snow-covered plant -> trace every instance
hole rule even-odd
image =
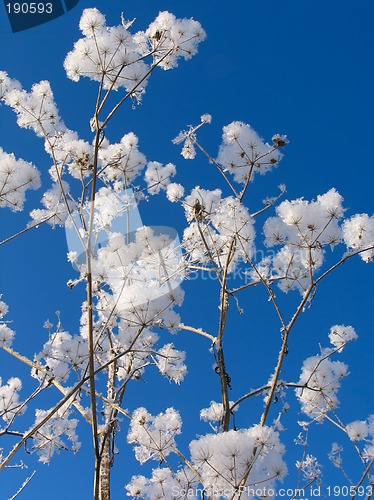
[[[151,459],[158,460],[164,460],[176,446],[174,437],[181,433],[182,420],[179,414],[172,408],[168,408],[165,412],[154,417],[144,408],[139,408],[133,414],[131,420],[130,430],[127,438],[129,443],[135,443],[135,456],[138,461],[143,463]]]
[[[296,466],[302,473],[305,480],[309,483],[318,480],[321,474],[321,466],[315,457],[311,455],[307,455],[302,461],[297,461]]]
[[[3,319],[4,317],[8,312],[8,308],[7,304],[3,301],[0,301],[0,343],[1,347],[5,346],[6,347],[10,347],[12,343],[15,333],[7,324]],[[1,299],[1,294],[0,297]]]
[[[0,100],[15,112],[18,125],[41,137],[50,162],[49,170],[41,173],[32,163],[0,150],[0,208],[22,211],[27,190],[40,188],[41,177],[50,179],[40,197],[41,205],[30,210],[31,219],[23,231],[4,240],[3,244],[44,223],[64,227],[68,246],[67,257],[72,266],[67,286],[80,296],[80,316],[68,330],[63,324],[66,313],[63,303],[55,326],[47,320],[48,339],[35,347],[35,358],[15,351],[7,304],[0,300],[0,348],[31,370],[32,391],[15,376],[0,384],[0,415],[4,423],[0,435],[18,441],[1,454],[0,471],[13,466],[19,452],[36,453],[42,463],[48,463],[59,450],[80,450],[79,419],[87,423],[92,435],[94,466],[93,500],[110,500],[111,472],[118,450],[126,443],[119,431],[125,431],[139,463],[157,461],[148,478],[137,470],[127,471],[126,495],[146,499],[205,499],[274,498],[289,469],[286,462],[287,428],[285,424],[294,393],[309,421],[300,424],[308,429],[314,421],[334,424],[349,437],[365,468],[358,486],[368,479],[373,459],[373,417],[345,425],[338,416],[340,382],[348,373],[347,364],[335,359],[357,335],[353,326],[334,325],[328,334],[332,346],[301,362],[301,373],[298,382],[289,381],[287,353],[303,312],[312,307],[322,281],[355,255],[371,262],[374,250],[374,218],[364,213],[345,218],[342,196],[333,188],[311,200],[300,198],[278,202],[287,189],[281,184],[279,195],[264,199],[264,206],[257,207],[249,195],[259,174],[267,174],[279,165],[289,141],[285,135],[276,133],[268,143],[248,124],[238,120],[223,126],[222,141],[214,154],[207,151],[197,135],[212,122],[212,115],[203,114],[198,125],[190,125],[173,139],[184,159],[193,160],[201,153],[222,182],[217,186],[212,174],[207,185],[182,186],[175,163],[147,159],[136,133],[121,131],[111,143],[111,121],[129,101],[134,109],[141,100],[157,67],[167,70],[194,56],[206,35],[198,20],[177,18],[169,12],[161,12],[145,31],[132,32],[135,20],[108,27],[104,15],[96,8],[85,9],[79,24],[82,36],[66,56],[64,66],[68,78],[76,82],[86,77],[97,90],[94,112],[87,120],[89,137],[68,128],[60,115],[49,81],[36,82],[29,91],[4,71],[0,72]],[[182,439],[182,413],[169,404],[155,411],[147,409],[139,382],[155,370],[174,385],[184,382],[190,356],[183,335],[194,335],[195,341],[209,341],[205,362],[212,367],[212,384],[199,381],[204,403],[194,422],[211,430],[188,429],[187,441]],[[242,315],[241,300],[247,290],[261,287],[276,315],[281,335],[274,336],[272,324],[263,342],[279,349],[275,361],[263,369],[261,386],[252,389],[252,364],[237,367],[234,352],[257,336],[249,319],[247,332],[237,332],[231,311],[237,309]],[[210,309],[200,303],[215,333],[191,325],[183,318],[184,280],[192,280],[200,272],[213,275],[218,308]],[[172,228],[144,226],[140,216],[142,203],[154,201],[153,195],[165,196],[165,203],[186,216],[181,240]],[[296,474],[308,485],[321,480],[321,464],[315,455],[306,451],[309,442],[301,436],[295,442],[304,446],[304,454],[296,463]],[[342,469],[341,447],[335,443],[329,457]],[[232,373],[241,375],[249,390],[243,394],[235,387]],[[136,410],[127,392],[138,382]],[[59,392],[61,399],[51,406],[50,387]],[[36,411],[30,422],[30,407]]]
[[[338,349],[325,348],[321,349],[321,354],[307,358],[303,363],[302,369],[299,381],[299,388],[296,389],[296,395],[300,401],[302,410],[306,415],[319,421],[322,421],[327,413],[336,409],[339,403],[337,396],[341,381],[348,373],[348,366],[340,361],[335,361],[331,360],[332,355],[343,350],[346,343],[357,338],[357,334],[352,327],[346,327],[338,325],[331,328],[329,336],[330,340],[333,345],[338,347]]]
[[[360,255],[362,259],[366,262],[372,261],[374,253],[373,254],[372,243],[374,236],[374,216],[369,217],[367,214],[357,214],[344,222],[343,229],[343,235],[344,241],[348,248],[354,250],[361,250]],[[369,248],[366,251],[365,248]]]
[[[32,164],[20,159],[17,160],[14,155],[5,153],[1,147],[0,150],[0,207],[8,207],[14,211],[19,211],[23,209],[25,198],[25,192],[29,189],[38,189],[40,186],[40,176],[38,170]]]
[[[369,475],[374,459],[374,415],[369,415],[366,420],[356,420],[345,425],[344,429],[349,439],[353,444],[360,459],[365,468],[364,476]],[[333,443],[329,457],[335,466],[342,470],[345,476],[347,477],[347,473],[344,468],[345,464],[343,459],[344,455],[344,449],[339,443]]]
[[[217,435],[211,434],[202,437],[190,443],[191,458],[201,477],[205,490],[213,492],[212,498],[229,498],[241,491],[245,493],[246,489],[257,484],[261,484],[265,491],[270,492],[274,490],[276,480],[283,479],[287,472],[286,466],[283,460],[284,447],[280,441],[278,433],[271,428],[264,426],[257,425],[248,429],[232,430]],[[246,498],[255,498],[250,494],[246,494]]]
[[[33,434],[33,443],[32,448],[39,456],[39,461],[45,463],[49,463],[54,453],[58,452],[62,449],[69,449],[68,445],[64,436],[71,442],[71,449],[74,453],[78,451],[80,446],[76,432],[76,427],[79,421],[73,418],[69,418],[71,411],[66,404],[50,417],[48,410],[36,410],[36,416],[35,423],[33,427],[38,429]]]
[[[311,387],[307,389],[299,389],[297,394],[302,403],[302,410],[309,416],[318,419],[324,417],[325,413],[336,408],[338,404],[336,393],[340,387],[340,380],[347,375],[347,365],[338,361],[330,361],[328,357],[331,353],[330,349],[327,351],[322,351],[320,355],[309,358],[304,361],[302,372],[299,383]]]
[[[21,380],[17,377],[13,377],[6,382],[3,386],[1,379],[0,380],[0,415],[2,419],[6,422],[11,422],[17,414],[23,413],[24,409],[19,399],[19,392],[22,386]]]

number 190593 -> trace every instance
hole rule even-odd
[[[5,4],[9,14],[51,14],[53,11],[53,5],[52,3],[30,2],[31,3],[25,2],[20,3],[16,2],[12,3]]]

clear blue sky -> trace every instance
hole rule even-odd
[[[141,106],[134,110],[127,106],[113,123],[109,137],[114,142],[131,129],[140,137],[140,148],[150,160],[176,163],[178,173],[177,182],[214,189],[221,181],[203,158],[186,163],[170,140],[189,123],[198,123],[201,113],[213,114],[213,123],[202,131],[200,138],[212,154],[216,154],[223,126],[234,120],[249,122],[268,141],[274,133],[286,133],[291,142],[279,167],[272,174],[256,179],[250,201],[251,211],[255,211],[264,197],[277,193],[277,184],[286,183],[288,199],[304,196],[307,200],[334,187],[343,195],[349,214],[373,211],[373,162],[371,153],[373,104],[372,31],[374,5],[371,0],[288,1],[280,3],[274,0],[190,1],[153,0],[99,1],[82,0],[72,11],[51,23],[15,34],[10,31],[4,7],[0,6],[0,68],[22,82],[26,89],[39,80],[50,80],[61,115],[68,127],[79,132],[83,138],[90,139],[88,122],[92,114],[96,85],[88,80],[75,84],[66,78],[62,65],[65,56],[79,36],[78,23],[83,8],[95,6],[106,14],[108,24],[119,24],[122,10],[127,20],[136,17],[135,30],[146,28],[160,10],[169,10],[179,17],[193,17],[201,22],[208,35],[197,56],[171,72],[157,71],[151,79]],[[32,357],[47,338],[41,324],[48,318],[55,323],[54,311],[61,310],[63,323],[70,333],[77,333],[82,290],[69,290],[65,283],[74,273],[67,262],[64,230],[42,227],[0,248],[1,287],[17,332],[15,348]],[[328,344],[327,334],[332,324],[352,324],[359,334],[359,341],[346,349],[341,359],[349,364],[351,375],[344,381],[341,396],[342,415],[346,422],[366,418],[373,408],[368,389],[372,388],[373,316],[372,268],[358,260],[348,263],[321,286],[311,310],[305,312],[292,339],[284,377],[294,381],[298,376],[301,360],[318,352],[318,343]],[[209,427],[198,422],[198,410],[219,397],[218,378],[212,371],[208,343],[180,333],[174,340],[178,348],[186,349],[189,374],[179,389],[149,373],[149,382],[129,389],[127,407],[132,410],[141,403],[155,413],[173,405],[182,412],[185,422],[183,444],[196,433],[209,432]],[[262,366],[275,361],[279,345],[279,326],[264,293],[252,292],[242,299],[243,317],[231,308],[228,335],[236,346],[227,352],[228,368],[233,380],[232,400],[265,381]],[[85,438],[82,452],[75,456],[62,453],[48,466],[39,466],[37,475],[20,498],[32,500],[91,499],[90,440]],[[49,157],[44,153],[42,142],[29,131],[17,129],[14,113],[4,106],[0,110],[1,147],[33,163],[42,171],[43,188],[49,187]],[[217,290],[211,283],[192,281],[185,285],[188,297],[182,310],[183,321],[215,332],[217,320]],[[183,228],[183,213],[177,209],[173,213],[161,197],[142,209],[143,223]],[[28,220],[27,213],[39,203],[41,190],[29,194],[24,214],[12,214],[4,208],[1,212],[0,240],[22,228]],[[133,473],[141,473],[128,449],[120,456],[114,469],[115,500],[124,496],[121,487]],[[296,401],[291,399],[293,415],[286,423],[290,433],[282,439],[290,444],[290,463],[299,458],[292,454],[292,438],[298,431],[295,422],[299,417]],[[341,439],[327,426],[326,430],[315,428],[321,455],[329,450],[329,442]],[[2,379],[27,372],[0,353]],[[255,419],[257,406],[247,402],[239,416],[239,425],[250,425]],[[338,472],[326,465],[324,480],[330,484],[344,484]],[[289,293],[285,307],[290,312],[300,297]],[[1,479],[7,481],[20,476],[16,471],[7,471]],[[200,380],[206,381],[206,393],[199,393]],[[15,490],[7,484],[0,498]],[[25,456],[29,463],[31,472],[33,459]],[[261,236],[260,220],[256,232]],[[205,310],[197,312],[202,302]],[[125,431],[118,439],[125,441]]]

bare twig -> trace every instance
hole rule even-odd
[[[15,234],[7,238],[0,242],[0,246],[10,241],[27,232],[32,229],[37,228],[42,224],[46,222],[55,216],[55,214],[53,214],[33,225],[27,227]]]
[[[34,476],[36,474],[36,470],[34,470],[30,476],[28,476],[21,486],[17,491],[9,500],[14,500],[24,489]]]
[[[212,343],[215,344],[217,339],[217,338],[208,333],[207,333],[200,328],[196,328],[189,326],[185,325],[182,323],[181,322],[178,326],[181,330],[190,331],[198,334],[199,335],[203,336],[211,340]]]
[[[281,348],[279,352],[278,359],[274,375],[272,379],[271,387],[270,391],[264,411],[261,418],[261,425],[264,426],[271,406],[275,390],[277,386],[284,358],[287,352],[287,345],[289,336],[292,329],[295,323],[305,306],[314,287],[312,284],[308,289],[300,303],[290,322],[285,328],[283,336],[283,340]]]
[[[3,344],[2,349],[14,357],[35,370],[41,372],[45,374],[47,378],[48,384],[52,384],[65,396],[69,395],[67,389],[62,386],[54,377],[52,377],[45,367],[39,365],[33,362],[23,355],[4,345]],[[74,400],[72,404],[81,414],[87,421],[88,423],[92,423],[90,417],[85,410],[78,401]]]
[[[356,491],[354,495],[352,495],[351,500],[353,500],[356,498],[357,492],[360,486],[362,485],[366,478],[369,474],[371,469],[374,464],[374,459],[372,459],[367,466],[361,478],[357,484],[355,488]],[[368,498],[371,498],[371,493],[369,497],[368,495]]]

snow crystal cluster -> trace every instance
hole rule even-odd
[[[192,19],[178,19],[172,14],[166,11],[160,13],[145,32],[138,32],[134,37],[143,55],[152,54],[153,58],[153,65],[157,64],[165,70],[177,67],[179,58],[189,59],[197,53],[198,44],[205,39],[206,35],[199,22]]]
[[[374,460],[374,415],[370,415],[367,419],[363,421],[355,421],[350,423],[346,426],[346,430],[349,437],[355,443],[359,442],[364,445],[363,452],[363,456],[365,460]]]
[[[288,243],[298,246],[303,246],[318,247],[329,245],[333,245],[339,242],[341,237],[340,230],[338,222],[343,215],[344,211],[342,204],[343,199],[335,189],[332,189],[323,195],[319,195],[316,201],[310,202],[302,199],[298,199],[293,201],[284,201],[277,208],[277,218],[268,219],[267,223],[264,229],[267,244],[272,245],[278,243]]]
[[[173,144],[178,144],[183,143],[183,147],[181,153],[184,159],[194,159],[196,156],[196,150],[195,145],[197,140],[196,131],[203,125],[212,121],[212,116],[208,114],[201,115],[201,123],[196,126],[192,126],[190,125],[187,131],[181,131],[178,136],[173,139]]]
[[[193,471],[187,467],[183,467],[175,473],[168,468],[157,468],[152,471],[152,475],[149,479],[141,475],[133,477],[130,483],[126,485],[127,495],[133,498],[140,498],[148,500],[161,499],[168,499],[185,500],[186,498],[199,499],[202,497],[198,493],[198,481]]]
[[[152,68],[143,60],[149,56],[153,57],[153,66],[158,65],[164,69],[169,69],[178,66],[178,58],[182,57],[186,59],[191,58],[197,51],[198,43],[206,37],[200,23],[191,19],[178,19],[168,12],[161,12],[147,30],[132,35],[128,29],[132,22],[113,27],[107,27],[104,15],[94,8],[84,10],[80,23],[80,28],[84,36],[76,42],[72,51],[67,55],[64,65],[68,77],[75,81],[84,76],[102,83],[105,89],[116,89],[123,87],[130,93],[138,98],[145,91],[146,81]]]
[[[201,420],[212,423],[217,423],[222,421],[223,415],[223,405],[222,403],[218,403],[214,401],[211,401],[210,406],[207,408],[202,409],[200,412],[200,416]],[[231,400],[229,403],[230,407],[235,403]],[[237,405],[234,410],[237,410],[239,406]]]
[[[184,188],[181,184],[175,183],[171,183],[167,186],[166,191],[166,193],[168,200],[172,202],[176,202],[180,200],[184,195]]]
[[[80,336],[76,335],[72,336],[68,332],[58,331],[51,335],[49,339],[44,345],[42,350],[35,358],[36,363],[44,360],[48,369],[48,381],[52,376],[56,381],[66,382],[71,372],[76,373],[78,372],[83,373],[87,369],[88,359],[88,351],[86,341]],[[33,374],[37,379],[45,380],[45,371],[34,370]]]
[[[174,333],[179,330],[180,318],[173,308],[182,304],[183,292],[179,285],[183,278],[184,268],[176,232],[167,228],[153,228],[142,225],[134,192],[130,189],[119,193],[103,186],[97,193],[93,221],[91,268],[96,297],[94,334],[97,342],[95,358],[99,364],[109,363],[115,353],[123,353],[116,361],[117,369],[116,373],[119,380],[127,381],[132,378],[140,379],[146,366],[153,365],[159,369],[160,373],[175,383],[180,383],[186,374],[185,353],[179,350],[171,343],[158,346],[159,336],[153,328],[163,327]],[[88,333],[87,310],[83,309],[80,334],[84,342],[78,346],[76,340],[59,335],[50,346],[62,351],[53,355],[52,367],[62,375],[73,369],[81,370]],[[68,257],[81,275],[78,280],[70,280],[68,284],[72,287],[84,279],[86,268],[86,255],[85,250],[87,235],[77,218],[75,227],[67,225],[67,237],[70,250]],[[48,342],[40,355],[48,361],[50,347]],[[110,343],[103,333],[103,325],[111,330]],[[83,245],[76,238],[76,228],[78,226]],[[89,214],[89,203],[82,213]],[[58,340],[68,343],[65,348]]]
[[[341,241],[341,230],[339,226],[339,221],[343,215],[342,198],[334,188],[323,195],[318,196],[316,201],[309,202],[303,199],[282,202],[276,209],[277,217],[270,217],[264,224],[265,243],[269,248],[278,245],[284,245],[272,259],[272,267],[271,271],[272,277],[277,279],[282,278],[279,282],[279,287],[285,291],[297,289],[302,293],[310,283],[310,270],[315,271],[321,267],[324,260],[324,247],[329,246],[333,247]]]
[[[270,427],[256,425],[248,429],[233,430],[220,434],[208,434],[190,443],[191,458],[201,477],[205,488],[215,492],[216,497],[230,498],[234,492],[239,490],[239,486],[261,484],[265,490],[274,491],[275,481],[281,479],[287,474],[287,469],[282,457],[285,450],[279,439],[279,434]],[[248,498],[254,498],[249,493]]]
[[[161,189],[166,190],[168,185],[170,184],[170,178],[176,174],[176,168],[174,164],[170,163],[164,166],[158,162],[149,162],[145,174],[145,180],[148,186],[148,192],[151,194],[155,194],[159,193]]]
[[[5,73],[0,73],[0,79],[3,83],[1,98],[16,112],[20,127],[32,128],[37,135],[44,137],[46,150],[50,155],[54,163],[49,172],[53,182],[52,187],[45,192],[41,201],[44,208],[32,210],[31,216],[37,223],[46,221],[52,226],[63,225],[77,206],[70,195],[71,188],[64,176],[67,172],[74,179],[83,181],[92,173],[94,160],[93,146],[79,138],[77,133],[68,129],[59,116],[57,108],[48,82],[42,82],[33,86],[31,92],[23,91],[18,81],[9,78]],[[176,170],[174,165],[170,163],[164,166],[158,162],[148,162],[138,148],[138,139],[132,132],[124,135],[119,143],[111,144],[106,138],[101,142],[98,152],[98,177],[115,192],[119,192],[134,182],[146,165],[145,178],[150,195],[167,189],[171,177],[175,175]],[[22,210],[26,189],[37,189],[40,185],[39,174],[35,167],[22,160],[16,160],[13,155],[8,155],[0,149],[0,206],[8,206],[15,210]]]
[[[338,222],[343,214],[342,197],[333,189],[323,195],[319,196],[315,202],[309,202],[302,199],[282,202],[276,209],[277,216],[268,218],[264,225],[265,245],[271,247],[282,245],[280,250],[256,263],[256,268],[247,273],[254,282],[262,279],[266,281],[277,280],[279,288],[285,291],[296,289],[303,293],[310,284],[311,273],[320,268],[324,260],[324,249],[327,245],[332,247],[342,240],[341,231]]]
[[[2,380],[0,377],[0,416],[7,424],[11,423],[16,415],[21,415],[25,411],[26,407],[19,399],[19,392],[22,387],[22,381],[17,377],[13,377],[8,380],[6,384],[2,384]],[[4,347],[8,348],[11,346],[15,332],[9,328],[3,319],[8,311],[8,305],[0,299],[0,347]]]
[[[31,128],[38,137],[51,138],[55,136],[57,132],[64,132],[65,127],[59,116],[58,110],[54,101],[54,98],[49,81],[42,81],[33,85],[30,93],[23,90],[19,82],[16,80],[9,78],[5,72],[0,72],[0,81],[2,85],[0,92],[0,99],[13,109],[17,115],[17,123],[22,128]]]
[[[319,479],[322,473],[321,466],[318,461],[313,455],[308,454],[300,461],[296,461],[296,466],[302,473],[304,480],[308,483],[313,482]]]
[[[374,415],[369,415],[366,420],[357,420],[350,423],[345,426],[345,430],[349,438],[354,444],[364,463],[370,464],[374,458]],[[332,445],[331,450],[328,456],[330,460],[334,465],[334,466],[343,470],[343,447],[335,441]]]
[[[20,400],[18,394],[22,387],[21,380],[17,377],[13,377],[8,380],[6,384],[2,384],[2,380],[0,377],[0,417],[8,424],[12,422],[16,415],[21,415],[25,411],[26,407]]]
[[[99,157],[103,166],[102,178],[111,182],[118,183],[123,186],[131,184],[139,174],[146,164],[146,157],[138,150],[138,139],[134,133],[128,133],[123,136],[120,143],[110,145],[108,141],[103,142],[99,151]]]
[[[176,349],[171,342],[158,348],[159,335],[154,330],[133,325],[130,321],[123,320],[118,323],[117,329],[112,334],[112,348],[103,340],[100,342],[100,352],[95,353],[101,363],[110,361],[110,352],[124,352],[117,362],[117,380],[126,382],[132,378],[136,380],[140,378],[144,372],[145,368],[150,365],[155,365],[163,376],[175,383],[180,383],[184,378],[187,372],[186,366],[184,362],[185,358],[185,352]]]
[[[36,189],[40,187],[40,175],[37,169],[32,164],[20,159],[16,159],[14,155],[5,153],[0,146],[0,208],[7,207],[14,211],[19,211],[23,209],[25,198],[25,194],[28,189]]]
[[[353,327],[352,326],[336,325],[331,327],[329,335],[330,343],[337,348],[340,353],[348,342],[357,340],[358,336]]]
[[[69,192],[69,186],[65,181],[61,181],[64,166],[68,165],[69,172],[77,178],[77,163],[81,164],[82,172],[86,169],[89,161],[89,145],[84,146],[83,141],[79,141],[76,133],[68,130],[59,115],[50,86],[49,82],[43,81],[33,86],[30,92],[23,90],[19,82],[11,78],[4,72],[0,72],[1,91],[0,99],[13,109],[17,116],[17,123],[22,128],[31,128],[37,136],[44,138],[46,150],[54,160],[54,166],[50,171],[54,184],[43,196],[42,203],[45,208],[35,210],[30,214],[38,223],[47,220],[52,226],[63,223],[67,216],[72,202],[66,198]],[[11,155],[6,155],[4,165],[1,169],[1,182],[7,181],[2,188],[3,192],[10,193],[10,199],[18,200],[18,209],[22,208],[24,192],[28,187],[36,188],[40,186],[39,174],[33,166],[21,160],[17,160]],[[16,190],[17,185],[21,185]]]
[[[101,366],[110,362],[116,354],[122,353],[116,361],[116,377],[119,381],[126,382],[132,379],[139,380],[147,366],[154,365],[164,377],[177,384],[182,382],[187,372],[185,361],[185,353],[175,348],[174,343],[168,343],[158,346],[159,336],[152,328],[160,325],[172,332],[177,330],[180,323],[179,315],[172,309],[183,297],[178,289],[165,296],[155,298],[149,293],[149,301],[128,310],[122,309],[116,298],[111,294],[102,290],[98,294],[94,327],[94,335],[95,345],[94,356],[97,367]],[[85,308],[82,313],[80,335],[72,335],[65,331],[57,329],[50,337],[39,354],[35,356],[35,360],[42,369],[32,371],[32,375],[47,384],[51,378],[61,382],[67,382],[72,375],[80,378],[86,374],[88,362],[88,333],[87,312]],[[103,325],[111,327],[110,341],[107,336],[102,335]],[[137,300],[141,299],[136,294]]]
[[[84,10],[79,25],[84,37],[77,41],[73,49],[67,56],[64,64],[68,77],[76,81],[85,76],[101,83],[108,92],[124,87],[131,97],[139,100],[145,89],[148,77],[156,65],[167,69],[177,66],[179,58],[190,59],[197,51],[198,45],[206,36],[199,22],[190,19],[179,19],[167,12],[161,12],[147,30],[133,35],[128,31],[133,22],[107,28],[104,15],[95,8]],[[45,138],[45,148],[54,162],[50,172],[54,184],[44,195],[42,201],[44,208],[32,211],[31,216],[38,223],[46,221],[52,226],[64,224],[73,208],[69,194],[70,188],[63,176],[67,171],[73,179],[84,181],[91,173],[94,167],[94,148],[92,144],[79,138],[77,133],[67,128],[60,117],[49,82],[44,81],[34,84],[30,92],[23,90],[19,82],[11,78],[4,72],[0,72],[0,99],[17,113],[17,123],[22,128],[31,128],[37,136]],[[146,159],[138,149],[138,138],[132,133],[127,133],[118,144],[110,144],[106,138],[101,141],[98,153],[98,174],[105,183],[110,182],[113,189],[119,190],[130,185],[146,164]],[[37,189],[40,185],[39,173],[33,165],[0,150],[0,207],[7,206],[14,210],[22,210],[27,189]],[[149,162],[145,177],[149,194],[156,194],[162,189],[166,190],[171,178],[175,173],[175,165],[169,164],[164,166],[157,162]],[[153,59],[152,66],[145,62],[147,55]],[[98,125],[96,121],[92,123],[93,131]]]
[[[37,136],[44,138],[46,150],[53,160],[54,164],[50,171],[51,178],[56,184],[52,189],[53,194],[62,189],[68,193],[67,185],[59,186],[65,167],[74,178],[82,179],[87,176],[92,167],[93,147],[88,143],[79,139],[78,134],[68,129],[60,117],[49,82],[45,80],[33,85],[30,92],[23,90],[19,82],[11,78],[4,72],[0,72],[0,82],[2,83],[0,91],[0,100],[13,109],[17,116],[17,122],[20,127],[32,129]],[[23,161],[22,166],[23,180],[29,182],[27,177],[33,177],[33,187],[39,187],[39,177],[36,170],[29,163],[28,167]],[[8,158],[8,165],[14,162],[14,158]],[[15,172],[21,168],[12,167]]]
[[[223,132],[223,142],[219,150],[217,160],[226,170],[232,174],[236,182],[245,184],[247,182],[253,180],[256,173],[265,174],[278,164],[282,157],[282,155],[279,150],[279,145],[286,145],[286,138],[281,142],[280,136],[276,136],[275,142],[271,145],[264,143],[257,133],[247,124],[237,121],[224,127]]]
[[[300,378],[298,384],[300,387],[295,390],[296,395],[300,402],[302,411],[311,418],[320,422],[324,419],[326,414],[338,407],[339,403],[337,395],[340,385],[341,379],[348,375],[348,366],[340,361],[332,361],[331,356],[336,353],[340,353],[348,342],[356,340],[357,335],[354,329],[350,326],[336,325],[331,328],[329,336],[331,343],[336,349],[326,348],[321,349],[321,354],[307,358],[303,363]]]
[[[371,217],[366,214],[357,214],[344,222],[342,230],[343,230],[343,235],[344,241],[348,248],[354,251],[363,250],[360,254],[360,256],[365,262],[369,262],[373,260],[374,252],[374,216]],[[363,249],[368,248],[367,250]]]
[[[93,273],[96,283],[101,283],[97,292],[98,301],[97,305],[98,323],[115,326],[112,337],[112,348],[102,338],[100,342],[101,351],[100,358],[103,362],[107,353],[114,349],[125,353],[117,362],[118,368],[117,377],[126,379],[134,373],[139,377],[149,363],[156,365],[164,376],[177,383],[182,381],[186,373],[186,367],[184,363],[185,354],[175,348],[171,342],[158,349],[155,346],[160,337],[150,328],[161,326],[173,333],[179,329],[180,317],[173,309],[183,302],[183,293],[179,285],[178,276],[182,276],[184,271],[181,266],[179,249],[170,235],[164,233],[156,234],[155,230],[149,227],[142,227],[129,234],[109,233],[107,242],[98,250],[96,258],[93,262]],[[86,336],[84,325],[81,335]]]
[[[94,275],[99,282],[108,285],[117,302],[116,308],[126,314],[126,310],[131,314],[138,314],[139,324],[147,325],[160,319],[161,304],[150,305],[151,301],[164,295],[168,296],[162,306],[167,308],[169,302],[180,302],[173,296],[173,291],[181,281],[184,271],[183,265],[180,261],[180,251],[174,239],[166,231],[157,233],[156,229],[144,226],[129,234],[133,241],[128,241],[127,234],[110,233],[106,245],[98,249],[96,258],[93,264]],[[136,312],[136,307],[144,304],[149,304],[143,311]]]
[[[155,356],[156,360],[156,364],[161,374],[165,376],[176,383],[180,383],[184,378],[184,377],[187,372],[187,368],[184,363],[185,357],[185,353],[176,349],[172,343],[169,343],[160,348]]]
[[[343,462],[342,457],[343,447],[338,444],[338,443],[334,442],[331,447],[331,451],[328,453],[328,457],[335,467],[340,468],[342,467]]]
[[[49,463],[54,454],[62,449],[71,449],[74,453],[78,451],[80,447],[76,430],[78,420],[70,417],[71,411],[68,407],[67,403],[60,408],[51,416],[48,414],[54,409],[46,410],[36,410],[35,415],[35,422],[32,427],[42,422],[46,418],[46,422],[41,425],[37,432],[33,434],[33,449],[39,456],[39,461],[43,463]],[[70,441],[70,446],[67,442]]]
[[[162,460],[170,454],[176,447],[175,436],[181,433],[182,420],[178,412],[172,408],[168,408],[165,413],[161,413],[156,416],[152,416],[145,408],[139,408],[133,412],[130,428],[127,438],[128,442],[135,445],[135,457],[141,464],[151,459],[156,460]]]
[[[129,92],[135,91],[142,93],[145,86],[144,82],[148,71],[148,65],[143,61],[138,47],[129,31],[124,26],[106,27],[105,16],[98,10],[93,8],[84,10],[80,22],[80,28],[84,36],[76,42],[72,51],[67,54],[64,64],[67,76],[74,81],[78,81],[82,77],[88,77],[93,80],[103,83],[105,89],[124,87]]]
[[[8,307],[6,303],[0,300],[0,347],[10,347],[12,343],[15,333],[7,324],[3,319],[5,315],[6,315],[8,311]],[[1,295],[0,293],[0,297],[1,299]]]
[[[209,262],[220,268],[227,255],[228,240],[235,238],[234,253],[238,254],[239,260],[248,261],[253,247],[254,231],[252,222],[246,213],[246,208],[242,206],[242,200],[249,182],[253,180],[256,173],[264,174],[278,164],[282,157],[281,149],[289,143],[286,136],[277,134],[272,137],[272,144],[265,143],[249,125],[242,122],[233,122],[223,128],[223,140],[216,160],[207,154],[197,141],[196,132],[204,123],[210,123],[211,115],[202,115],[200,124],[180,133],[173,141],[176,144],[183,143],[182,155],[189,160],[196,156],[196,144],[225,177],[227,172],[233,175],[234,181],[244,185],[242,195],[237,193],[227,177],[226,181],[235,193],[235,197],[226,198],[226,207],[221,198],[222,193],[218,190],[210,191],[197,187],[183,200],[183,190],[171,184],[169,197],[170,201],[182,201],[186,212],[187,219],[190,223],[184,234],[184,246],[193,261],[201,263],[205,265]],[[371,261],[374,254],[374,216],[370,217],[366,214],[355,215],[349,219],[344,219],[343,197],[333,188],[313,201],[308,201],[301,198],[290,201],[285,201],[276,208],[277,216],[268,218],[264,225],[265,245],[269,248],[281,245],[281,249],[263,258],[251,271],[245,271],[252,281],[276,282],[282,291],[297,290],[303,295],[312,282],[316,271],[320,269],[325,259],[325,251],[327,247],[333,248],[338,244],[344,242],[351,254],[358,253],[365,262]],[[226,224],[228,229],[222,242],[221,228]],[[235,258],[232,254],[229,259],[232,265],[229,271],[233,271]],[[265,206],[271,206],[276,200],[264,200]],[[281,192],[286,189],[281,185]]]
[[[192,262],[198,262],[206,264],[213,261],[217,267],[224,268],[227,261],[229,263],[229,271],[232,271],[238,262],[247,260],[252,254],[254,237],[255,237],[254,222],[247,209],[239,200],[232,196],[222,198],[222,192],[218,189],[211,191],[196,187],[191,192],[183,201],[186,216],[189,226],[185,229],[183,237],[183,246]]]
[[[74,209],[74,204],[72,200],[66,198],[69,193],[70,188],[67,182],[61,180],[61,183],[55,182],[51,188],[44,193],[41,202],[44,207],[45,208],[32,210],[30,214],[33,220],[37,222],[47,221],[53,228],[57,225],[63,225],[67,219],[70,212]]]
[[[311,277],[323,265],[325,258],[325,251],[327,247],[334,248],[337,244],[344,242],[348,248],[359,253],[362,259],[368,263],[372,258],[374,242],[374,218],[366,215],[357,215],[345,220],[341,223],[345,210],[342,205],[343,198],[334,188],[326,193],[317,197],[316,201],[309,202],[303,199],[282,202],[276,209],[277,216],[268,218],[264,225],[265,243],[268,247],[282,245],[281,249],[272,256],[264,258],[257,266],[257,270],[250,273],[253,280],[258,280],[260,274],[264,280],[277,280],[279,288],[286,292],[295,289],[303,293],[311,283]]]

